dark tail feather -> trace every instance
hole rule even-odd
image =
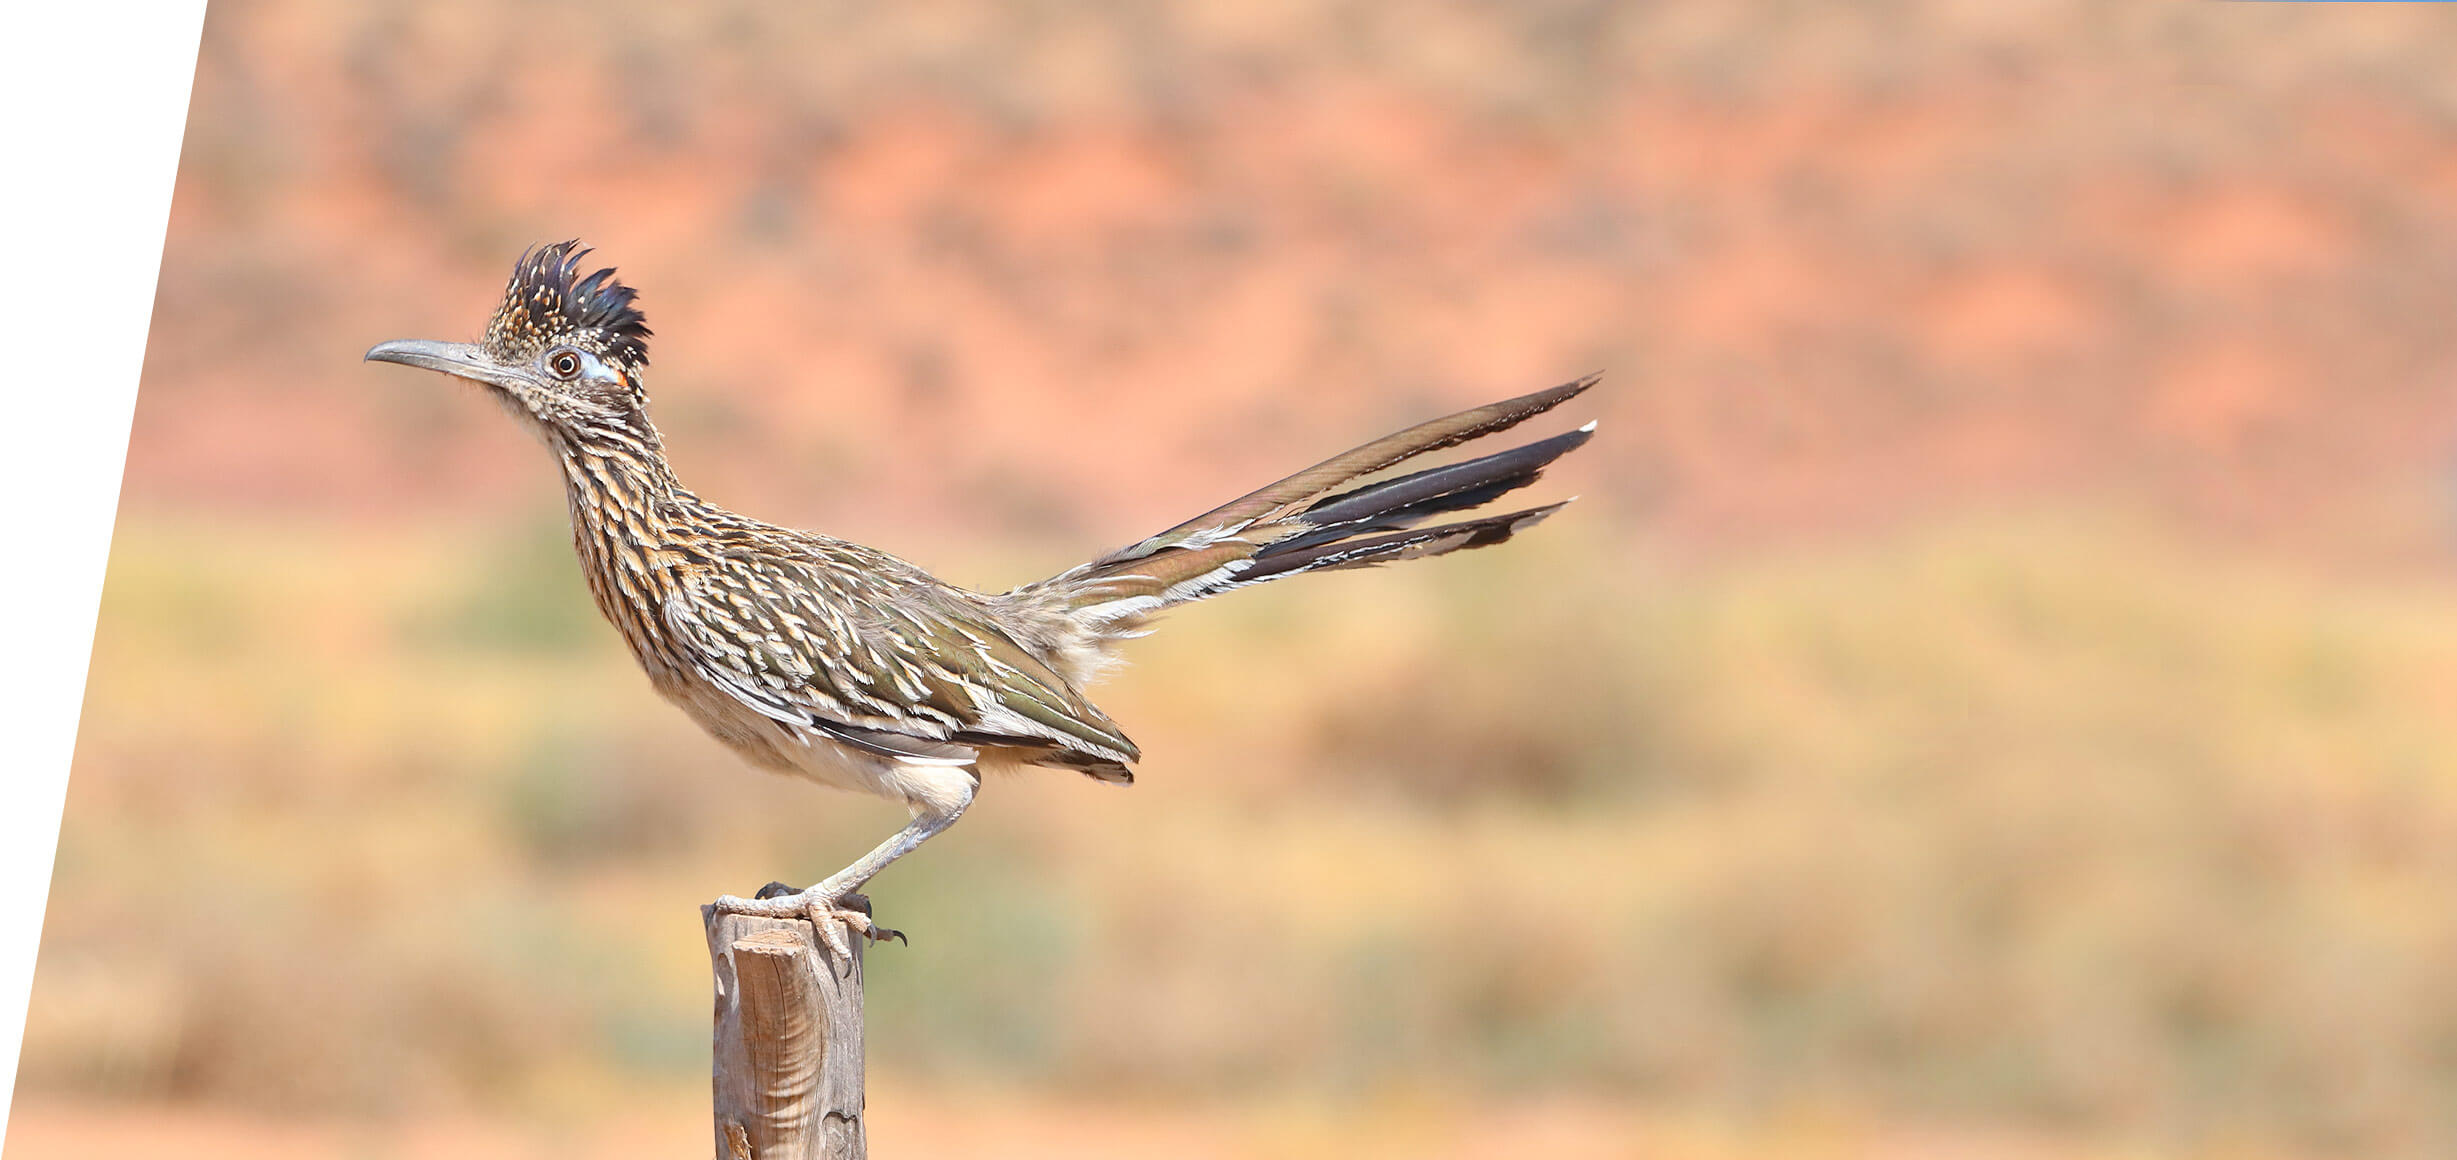
[[[1549,464],[1591,439],[1595,424],[1481,457],[1358,486],[1356,480],[1412,457],[1497,433],[1552,408],[1594,385],[1594,375],[1561,386],[1433,420],[1351,450],[1145,540],[1028,589],[1052,594],[1078,614],[1120,631],[1154,612],[1216,593],[1303,572],[1366,566],[1496,544],[1558,510],[1562,503],[1418,530],[1416,525],[1436,515],[1476,508],[1535,482]]]
[[[1572,502],[1565,500],[1541,507],[1432,527],[1320,543],[1286,550],[1276,544],[1254,555],[1252,566],[1236,575],[1234,585],[1240,586],[1300,573],[1371,566],[1503,543],[1519,531],[1538,523]]]
[[[1256,555],[1271,556],[1374,532],[1407,528],[1435,514],[1473,509],[1536,481],[1548,464],[1589,441],[1596,426],[1592,423],[1577,430],[1477,459],[1429,469],[1329,497],[1305,509],[1300,518],[1315,529],[1272,544]]]
[[[1591,388],[1601,377],[1594,374],[1555,387],[1424,422],[1340,454],[1094,562],[1093,568],[1149,557],[1172,548],[1195,546],[1255,525],[1272,522],[1330,490],[1413,457],[1497,433],[1547,411]]]

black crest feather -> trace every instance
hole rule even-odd
[[[500,361],[522,361],[549,345],[566,344],[585,349],[634,371],[647,365],[647,340],[652,334],[636,304],[636,291],[616,279],[612,267],[581,275],[580,262],[590,251],[575,239],[526,250],[516,263],[504,297],[488,327],[485,344]]]

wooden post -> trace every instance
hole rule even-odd
[[[716,1160],[861,1160],[865,1157],[862,977],[862,944],[856,937],[851,962],[839,962],[807,921],[720,914],[705,905],[702,912],[716,987],[712,1075]]]

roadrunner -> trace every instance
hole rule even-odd
[[[997,595],[945,584],[908,562],[862,545],[764,523],[711,505],[680,484],[669,468],[643,385],[649,332],[633,291],[606,268],[584,275],[576,240],[525,252],[479,343],[399,341],[377,344],[364,357],[442,372],[478,383],[542,438],[562,472],[576,548],[598,608],[620,631],[657,691],[754,765],[904,802],[912,822],[849,866],[808,889],[719,899],[727,912],[810,919],[841,956],[852,934],[881,938],[856,891],[889,864],[954,823],[972,802],[984,771],[1042,765],[1127,785],[1140,750],[1083,692],[1124,640],[1141,635],[1165,609],[1299,573],[1363,567],[1501,543],[1567,502],[1422,527],[1430,517],[1478,507],[1535,481],[1546,465],[1589,440],[1594,424],[1490,455],[1364,484],[1359,479],[1417,456],[1504,431],[1587,390],[1594,377],[1433,420],[1366,444],[1089,563]]]

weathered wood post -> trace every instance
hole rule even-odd
[[[854,938],[851,962],[838,961],[808,921],[721,914],[708,905],[701,909],[716,982],[712,1079],[716,1160],[862,1160],[865,1156],[862,940]]]

